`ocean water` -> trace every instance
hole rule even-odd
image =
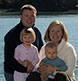
[[[46,29],[50,23],[51,22],[54,20],[58,20],[62,21],[65,25],[66,28],[68,32],[69,37],[69,41],[74,47],[76,51],[77,55],[77,63],[75,69],[75,73],[76,81],[78,81],[78,14],[69,14],[63,15],[59,14],[61,15],[45,15],[37,16],[37,17],[36,21],[35,26],[37,26],[41,32],[43,40],[44,38],[44,34],[46,30]],[[9,15],[11,16],[0,16],[0,81],[5,81],[3,73],[4,73],[3,67],[4,57],[4,35],[12,28],[18,23],[20,22],[19,16],[13,16]]]

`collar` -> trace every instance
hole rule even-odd
[[[57,48],[57,52],[60,52],[64,47],[66,44],[66,42],[63,38]]]

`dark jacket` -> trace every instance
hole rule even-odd
[[[14,55],[14,51],[17,45],[21,44],[23,42],[20,42],[20,34],[21,30],[25,28],[25,25],[24,27],[21,21],[19,24],[18,24],[7,33],[4,38],[4,70],[5,72],[13,74],[15,69],[16,71],[21,72],[26,72],[27,70],[27,68],[18,63],[16,59],[15,61]],[[40,31],[35,27],[32,27],[34,30],[36,34],[36,40],[33,44],[38,47],[38,50],[40,50],[40,49],[43,45],[43,43]]]

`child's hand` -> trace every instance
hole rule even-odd
[[[23,64],[24,67],[28,67],[29,63],[29,61],[28,60],[24,60],[22,64]]]
[[[27,67],[29,62],[27,61],[29,60],[25,60],[23,61],[19,59],[18,58],[18,62],[25,67]]]
[[[54,70],[59,71],[59,68],[56,68],[55,66]]]
[[[27,67],[31,64],[32,64],[30,61],[26,60],[25,59],[22,63],[23,66],[26,67]]]

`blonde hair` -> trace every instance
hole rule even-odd
[[[61,27],[62,35],[63,33],[63,37],[67,43],[68,39],[68,34],[66,29],[64,25],[61,21],[56,20],[52,22],[51,22],[46,31],[44,37],[45,42],[50,41],[51,41],[50,37],[49,36],[50,31],[54,26],[59,25]]]
[[[31,42],[34,43],[36,39],[36,36],[34,30],[31,28],[26,28],[22,30],[20,34],[20,41],[23,42],[23,36],[27,34],[32,34],[33,41]]]
[[[36,8],[33,6],[29,4],[27,4],[21,7],[23,8],[20,9],[20,13],[22,16],[23,11],[26,10],[30,10],[34,12],[36,15],[37,11]]]

